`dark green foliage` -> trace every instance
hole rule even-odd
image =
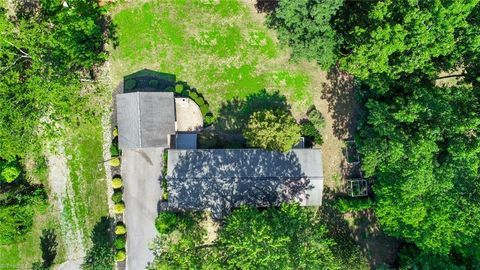
[[[468,23],[468,18],[479,1],[418,1],[348,1],[337,25],[345,40],[343,51],[350,53],[341,60],[341,66],[359,78],[377,86],[377,90],[383,92],[389,88],[384,84],[393,80],[397,80],[404,76],[420,71],[431,78],[437,77],[440,72],[457,68],[462,61],[461,52],[467,47],[473,48],[471,42],[474,40],[468,37],[476,31]]]
[[[118,145],[114,143],[113,142],[110,146],[110,152],[112,157],[118,157],[120,155]]]
[[[131,90],[135,88],[137,84],[136,80],[134,79],[129,79],[124,82],[124,86],[125,90]]]
[[[34,269],[50,269],[56,257],[57,253],[57,249],[58,243],[56,239],[56,235],[54,229],[45,229],[42,231],[42,235],[40,239],[40,245],[42,252],[42,256],[43,262],[39,263],[39,262],[35,263],[32,267]]]
[[[454,257],[447,255],[443,255],[433,254],[422,251],[417,248],[413,246],[407,246],[401,250],[399,255],[400,261],[400,269],[403,270],[434,270],[439,269],[452,270],[456,270],[477,269],[471,266],[467,268],[468,267],[456,263]]]
[[[177,214],[173,212],[165,211],[161,211],[163,212],[160,212],[156,220],[155,225],[159,233],[163,234],[167,234],[174,230],[178,222]]]
[[[315,213],[309,209],[295,205],[285,205],[280,208],[270,208],[260,211],[252,207],[243,207],[234,211],[225,219],[225,225],[221,227],[216,242],[204,245],[203,241],[206,231],[199,224],[201,216],[194,214],[183,215],[175,229],[170,235],[162,235],[157,239],[155,248],[156,256],[151,269],[263,269],[330,269],[335,270],[340,268],[331,250],[334,243],[326,236],[327,230],[316,218]]]
[[[43,212],[45,206],[46,194],[41,186],[35,186],[24,183],[17,183],[16,185],[10,186],[8,190],[0,194],[0,244],[9,244],[23,240],[27,232],[29,232],[33,223],[34,214],[38,211]]]
[[[168,188],[166,176],[167,174],[168,156],[168,151],[165,150],[163,153],[163,160],[162,175],[162,179],[161,183],[162,187],[162,199],[163,201],[167,201],[168,199]]]
[[[175,88],[174,90],[174,87],[168,86],[170,87],[166,87],[165,90],[167,92],[174,92]]]
[[[377,181],[373,187],[377,200],[375,211],[384,230],[388,233],[414,243],[420,248],[429,252],[448,254],[453,248],[464,251],[478,249],[478,238],[480,227],[470,225],[480,223],[480,205],[478,201],[480,186],[478,179],[480,144],[478,139],[472,135],[480,132],[480,123],[477,111],[480,106],[480,92],[468,86],[460,87],[437,87],[425,85],[416,85],[409,81],[409,85],[397,85],[395,91],[404,95],[393,95],[387,99],[377,100],[373,99],[367,100],[368,117],[360,132],[359,141],[359,151],[363,156],[362,165],[367,177],[375,175]]]
[[[111,226],[113,220],[112,218],[102,217],[98,223],[97,223],[92,231],[91,235],[91,239],[93,244],[91,248],[86,251],[86,256],[82,265],[82,269],[89,270],[103,269],[107,270],[109,269],[113,269],[115,259],[114,254],[114,250],[111,235],[112,237]]]
[[[319,132],[324,128],[325,128],[325,120],[321,113],[314,107],[307,112],[308,120],[313,123],[313,124],[315,127]]]
[[[149,87],[155,88],[158,87],[158,82],[159,84],[158,80],[150,80],[148,83]]]
[[[122,236],[117,236],[114,242],[114,245],[117,250],[121,250],[125,248],[126,244],[126,238]]]
[[[320,145],[323,144],[323,140],[321,135],[312,122],[308,120],[306,120],[301,123],[301,135],[311,140],[316,144]]]
[[[373,203],[371,199],[369,198],[338,198],[335,204],[335,208],[340,212],[343,213],[352,212],[356,212],[365,210],[369,209],[373,207]]]
[[[114,203],[118,203],[122,201],[122,197],[123,195],[121,191],[118,190],[114,191],[114,192],[112,196],[112,200]]]
[[[332,17],[343,4],[343,0],[298,0],[294,1],[284,0],[280,0],[275,11],[267,16],[267,24],[271,27],[277,30],[279,39],[282,44],[290,46],[293,50],[293,56],[295,59],[304,58],[310,60],[315,60],[324,68],[328,68],[335,64],[337,56],[339,37],[331,27],[330,22]]]

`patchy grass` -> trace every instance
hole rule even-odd
[[[124,76],[144,68],[175,74],[178,80],[185,81],[205,96],[213,112],[217,112],[223,102],[234,97],[244,97],[263,89],[279,91],[286,96],[294,111],[304,111],[312,102],[312,71],[304,69],[303,65],[288,62],[288,52],[279,47],[272,32],[266,28],[260,20],[254,17],[251,10],[244,4],[234,1],[182,1],[142,1],[120,4],[114,12],[114,22],[117,26],[119,46],[113,50],[111,59],[113,82],[118,85]]]
[[[79,225],[77,229],[81,230],[84,242],[88,246],[91,244],[89,238],[92,230],[100,219],[108,214],[107,190],[103,160],[102,147],[103,140],[101,123],[99,119],[90,123],[82,123],[73,132],[70,137],[71,138],[66,149],[66,153],[69,159],[68,164],[70,171],[70,179],[73,191],[73,196],[68,196],[64,202],[64,214],[72,226]]]
[[[0,269],[31,269],[33,262],[42,262],[42,252],[40,244],[40,240],[43,230],[50,229],[54,230],[58,244],[56,249],[57,253],[54,263],[58,264],[65,260],[65,246],[59,224],[58,213],[50,203],[45,211],[35,213],[32,229],[25,237],[25,241],[8,245],[0,245]],[[38,164],[33,168],[29,168],[28,174],[31,182],[43,184],[48,191],[48,172],[45,164]],[[49,194],[49,201],[53,200]]]

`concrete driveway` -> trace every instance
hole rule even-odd
[[[124,184],[124,200],[126,207],[124,219],[127,227],[127,270],[134,270],[145,269],[147,263],[152,261],[154,257],[153,254],[149,248],[157,233],[155,226],[155,220],[157,216],[157,206],[162,197],[161,182],[160,182],[163,163],[163,148],[142,148],[144,149],[127,150],[123,151],[122,156],[121,172]]]

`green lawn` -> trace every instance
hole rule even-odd
[[[82,232],[84,245],[90,246],[90,235],[92,230],[97,223],[104,216],[108,216],[107,189],[107,184],[105,181],[105,173],[103,161],[102,148],[103,141],[101,124],[100,119],[96,119],[93,123],[84,123],[74,130],[70,137],[71,139],[66,150],[66,154],[69,158],[68,164],[70,171],[70,179],[73,189],[73,198],[64,199],[64,214],[72,227]]]
[[[237,96],[243,97],[263,89],[279,91],[286,96],[295,111],[304,111],[312,102],[311,85],[313,73],[302,66],[288,61],[288,53],[279,47],[272,33],[257,19],[249,8],[241,3],[233,1],[221,1],[217,3],[204,3],[216,1],[179,1],[150,1],[146,3],[125,3],[118,6],[114,13],[114,22],[117,26],[119,46],[112,53],[111,61],[114,84],[118,84],[124,76],[144,68],[175,74],[178,80],[185,81],[204,95],[211,106],[212,111],[216,112],[224,101]]]

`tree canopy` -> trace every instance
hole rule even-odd
[[[316,216],[313,209],[303,208],[296,204],[286,204],[278,208],[269,208],[261,211],[253,207],[243,207],[234,211],[226,218],[225,223],[219,230],[217,239],[212,243],[204,243],[205,229],[198,225],[199,219],[192,223],[192,218],[187,218],[187,221],[180,221],[175,230],[167,234],[160,234],[155,250],[156,256],[151,268],[156,269],[290,269],[340,269],[339,264],[332,251],[334,241],[327,236],[327,229]],[[183,219],[185,214],[179,214],[182,218]]]
[[[275,150],[283,152],[286,152],[292,148],[295,144],[299,142],[301,130],[301,127],[297,123],[289,111],[277,110],[266,110],[253,113],[249,120],[246,128],[243,133],[249,146],[263,148],[269,150]]]
[[[298,0],[296,1],[282,0],[278,3],[276,10],[268,15],[267,20],[267,24],[271,27],[277,30],[280,42],[291,47],[293,51],[292,58],[297,59],[304,58],[310,60],[316,60],[323,68],[328,68],[335,64],[338,58],[338,37],[330,24],[331,18],[342,5],[344,0]]]
[[[73,119],[77,113],[85,112],[82,105],[86,98],[81,92],[80,77],[96,65],[103,62],[107,56],[104,46],[109,37],[108,30],[109,26],[104,15],[105,10],[95,1],[79,0],[71,0],[67,8],[62,6],[62,1],[40,1],[38,8],[30,9],[23,7],[20,1],[15,17],[8,18],[5,11],[0,11],[0,73],[0,145],[0,157],[10,160],[25,156],[27,152],[41,149],[43,138],[47,138],[59,131],[59,121]]]

